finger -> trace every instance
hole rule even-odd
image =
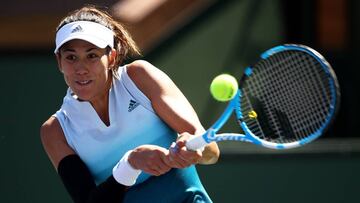
[[[188,140],[192,135],[186,132],[185,132],[181,134],[180,134],[177,139],[177,141],[181,141]]]
[[[180,168],[184,168],[189,166],[193,164],[197,164],[201,158],[203,154],[199,151],[190,151],[186,149],[185,144],[186,140],[178,140],[176,144],[174,142],[171,146],[169,150],[170,151],[170,155],[168,159],[170,163],[166,163],[172,165],[172,167]]]
[[[159,176],[163,174],[159,172],[159,171],[151,169],[147,169],[143,171],[146,173],[154,176]]]
[[[186,145],[186,140],[177,140],[176,142],[176,146],[179,148],[185,147]]]
[[[154,169],[158,171],[159,173],[163,174],[167,172],[172,168],[162,161],[159,163],[159,164],[154,166]]]
[[[184,162],[185,161],[181,158],[180,157],[177,152],[171,152],[168,159],[170,160],[170,163],[173,168],[184,168],[188,166],[188,164]]]
[[[178,156],[188,164],[194,164],[198,163],[198,162],[202,157],[202,153],[199,151],[192,151],[184,150],[180,150],[178,154]]]
[[[178,148],[177,146],[176,150],[170,150],[170,158],[176,163],[176,167],[179,168],[183,168],[187,167],[191,165],[191,161],[190,163],[188,157],[182,155],[184,150],[185,151],[186,151],[186,147]]]
[[[184,168],[190,166],[192,163],[191,158],[189,157],[184,156],[182,153],[183,149],[173,154],[173,158],[179,166],[179,167]]]
[[[167,158],[169,153],[169,151],[164,151],[163,154],[161,154],[157,160],[153,163],[151,163],[152,169],[157,171],[162,174],[163,174],[169,171],[171,168],[167,162]]]
[[[165,157],[164,162],[169,166],[173,168],[183,168],[184,166],[180,164],[179,165],[179,161],[183,161],[178,157],[176,155],[177,151],[179,150],[176,145],[177,144],[173,143],[170,148],[169,151],[168,155]]]
[[[150,166],[145,168],[143,171],[152,175],[158,176],[166,173],[171,169],[170,167],[166,166],[165,167],[157,164],[153,164]]]

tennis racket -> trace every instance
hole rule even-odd
[[[303,45],[287,44],[272,48],[264,52],[257,63],[244,69],[244,73],[239,82],[239,88],[235,97],[230,101],[222,114],[214,124],[201,136],[197,136],[187,141],[186,147],[191,150],[199,149],[211,142],[216,142],[228,140],[248,142],[269,148],[278,149],[285,149],[299,147],[311,142],[323,134],[332,122],[339,106],[340,92],[336,76],[329,63],[317,52],[309,47]],[[245,134],[227,133],[216,134],[227,121],[234,111],[238,123]]]

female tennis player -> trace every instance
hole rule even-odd
[[[91,6],[86,6],[71,13],[62,20],[57,28],[55,53],[60,71],[63,75],[68,88],[61,108],[41,126],[41,137],[44,148],[73,201],[77,203],[90,202],[142,202],[212,202],[200,181],[195,168],[194,164],[214,164],[219,156],[219,150],[215,142],[198,151],[188,151],[185,146],[186,140],[195,134],[201,134],[205,131],[192,107],[182,93],[167,75],[146,61],[138,60],[124,66],[124,59],[138,55],[139,51],[134,42],[121,24],[115,21],[107,12]],[[177,143],[178,150],[168,150]]]

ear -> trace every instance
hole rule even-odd
[[[109,67],[111,67],[115,66],[116,61],[117,51],[115,49],[111,49],[110,53],[109,54]]]
[[[61,73],[63,73],[62,67],[61,64],[61,57],[60,53],[56,53],[55,56],[56,54],[57,65],[58,63],[58,68]]]

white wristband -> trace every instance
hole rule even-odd
[[[136,180],[140,174],[141,172],[141,170],[134,169],[130,164],[128,161],[128,157],[132,151],[131,149],[130,151],[126,152],[119,162],[117,163],[113,169],[113,176],[114,178],[117,182],[126,186],[131,186],[135,184]]]

